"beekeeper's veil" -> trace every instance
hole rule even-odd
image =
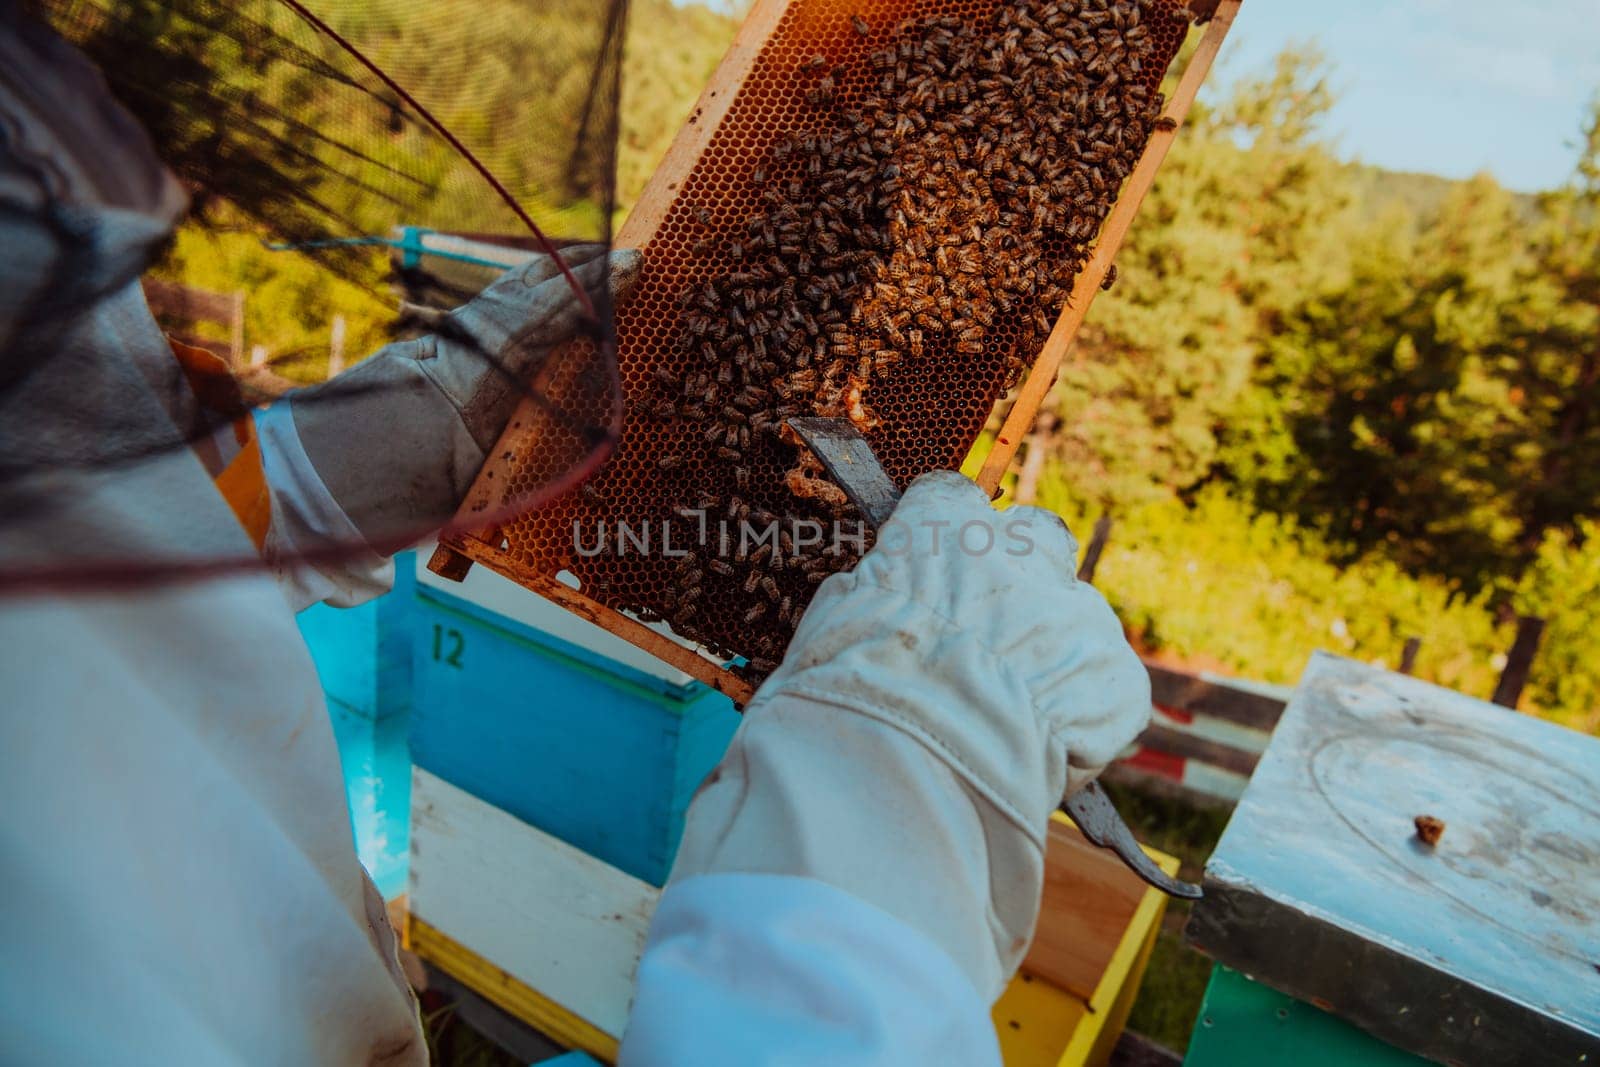
[[[52,515],[89,477],[110,480],[163,452],[194,447],[291,387],[316,382],[393,339],[413,335],[536,251],[576,243],[610,243],[623,3],[585,0],[152,0],[0,0],[0,228],[0,537],[24,524],[32,540],[50,536]],[[602,293],[556,370],[522,377],[516,385],[546,427],[543,465],[474,525],[521,513],[572,487],[607,456],[621,418],[609,309]],[[66,530],[52,551],[51,580],[117,580],[259,565],[247,553],[224,559],[200,544],[154,559],[137,546],[89,548],[77,569]],[[130,296],[142,315],[145,302],[167,338],[214,355],[244,383],[241,393],[193,405],[194,374],[125,361]],[[0,589],[38,582],[39,566],[0,564]],[[156,403],[130,400],[135,385]]]

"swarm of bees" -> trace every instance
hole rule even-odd
[[[801,62],[795,77],[814,121],[780,139],[752,173],[760,208],[732,234],[714,232],[703,205],[688,210],[706,231],[695,251],[731,260],[733,268],[679,294],[679,341],[687,373],[659,372],[652,415],[690,424],[696,483],[723,489],[702,493],[691,512],[778,525],[783,539],[758,556],[712,538],[680,563],[663,616],[681,633],[717,644],[699,631],[700,606],[708,596],[743,604],[752,673],[764,674],[775,666],[817,583],[855,562],[856,552],[796,545],[795,524],[807,519],[852,519],[851,505],[785,427],[797,414],[848,418],[870,436],[887,430],[872,401],[904,364],[955,366],[987,355],[1003,359],[1007,389],[1019,381],[1056,321],[1102,223],[1154,130],[1171,128],[1146,74],[1158,61],[1151,27],[1154,0],[1011,0],[982,20],[923,16],[885,27],[851,16],[852,33],[870,49],[867,92],[842,93],[839,87],[852,73],[819,53]],[[782,484],[756,484],[751,469],[770,468],[775,454]],[[685,464],[684,454],[657,457],[664,472]]]

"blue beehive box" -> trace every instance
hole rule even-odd
[[[721,757],[740,719],[727,698],[595,626],[479,567],[459,586],[424,572],[418,586],[411,745],[416,765],[529,823],[638,878],[659,885],[665,880],[682,830],[684,813],[699,783]]]
[[[341,609],[318,605],[301,612],[297,620],[312,655],[325,694],[340,754],[358,857],[387,899],[404,893],[407,872],[410,777],[408,742],[411,703],[412,623],[416,595],[415,552],[397,556],[395,587],[391,593],[355,608]]]
[[[397,556],[395,591],[356,609],[314,607],[299,617],[328,698],[342,757],[358,853],[386,897],[404,892],[408,849],[410,767],[412,763],[642,880],[661,885],[669,870],[693,790],[722,755],[739,719],[728,699],[603,630],[478,567],[460,584],[443,581],[420,567],[415,552]]]

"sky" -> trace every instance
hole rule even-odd
[[[1581,123],[1600,86],[1600,0],[1347,0],[1319,4],[1306,0],[1246,0],[1207,91],[1218,92],[1236,77],[1266,71],[1279,51],[1294,43],[1316,42],[1330,62],[1338,102],[1324,129],[1343,155],[1387,168],[1462,178],[1486,170],[1510,188],[1529,193],[1561,184],[1573,172]]]
[[[1486,170],[1511,189],[1532,193],[1562,184],[1573,172],[1581,126],[1600,87],[1600,0],[1246,0],[1206,92],[1219,93],[1236,77],[1265,72],[1285,46],[1315,41],[1330,62],[1338,101],[1324,129],[1344,156],[1386,168],[1464,178]],[[750,0],[698,0],[715,9],[742,15]]]

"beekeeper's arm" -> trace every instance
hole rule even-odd
[[[783,663],[754,698],[727,754],[693,801],[674,871],[653,920],[621,1061],[626,1066],[740,1064],[999,1064],[988,1010],[1017,968],[1030,941],[1040,903],[1048,819],[1068,789],[1092,778],[1142,729],[1151,710],[1147,675],[1102,596],[1074,578],[1076,546],[1059,517],[1031,507],[994,512],[985,494],[960,475],[942,471],[918,479],[857,569],[822,584]]]
[[[294,392],[256,416],[265,478],[271,497],[271,522],[263,547],[296,609],[321,600],[347,606],[387,590],[393,571],[387,554],[450,520],[545,356],[578,330],[582,309],[571,286],[549,257],[539,256],[503,276],[470,303],[452,312],[434,334],[388,346],[329,382]],[[600,306],[626,288],[638,272],[639,253],[585,245],[563,252],[576,277]]]

